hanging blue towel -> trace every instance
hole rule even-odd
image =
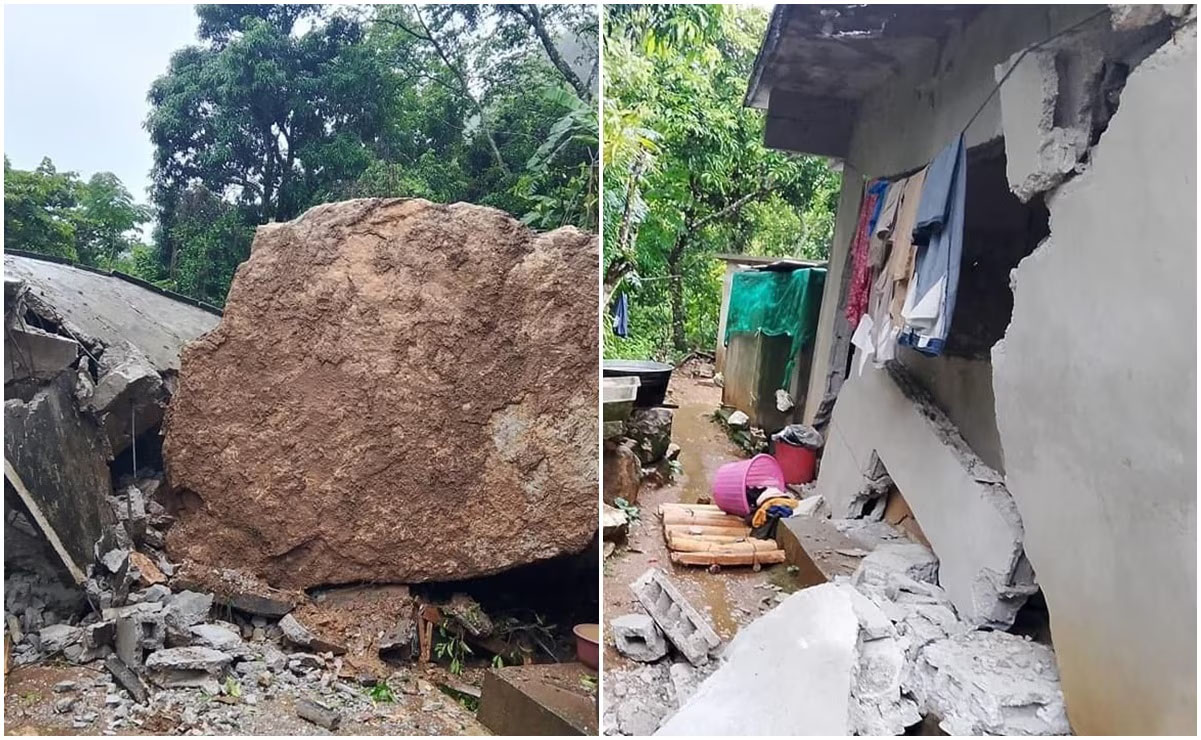
[[[624,338],[628,336],[628,300],[626,295],[623,291],[618,297],[614,305],[612,312],[614,319],[613,331],[615,335]]]

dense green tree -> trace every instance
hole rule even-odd
[[[836,192],[838,179],[821,159],[789,155],[763,146],[763,115],[742,105],[747,79],[767,20],[762,10],[712,6],[617,6],[608,10],[605,45],[606,81],[605,101],[606,191],[605,277],[606,300],[623,281],[634,295],[636,336],[635,341],[606,337],[608,355],[647,353],[665,357],[715,342],[721,270],[711,256],[718,251],[822,256],[832,226],[830,193]]]
[[[13,168],[6,156],[4,164],[5,192],[5,247],[63,257],[94,266],[113,267],[138,244],[138,228],[151,218],[148,209],[135,203],[130,193],[115,175],[105,172],[97,173],[85,183],[73,172],[59,172],[49,158],[44,158],[36,169],[28,171]]]

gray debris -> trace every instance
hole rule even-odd
[[[921,719],[916,702],[902,694],[902,682],[907,665],[904,645],[890,619],[874,603],[848,584],[837,584],[850,598],[851,605],[860,626],[856,644],[856,660],[851,667],[850,697],[848,719],[851,733],[863,736],[902,735],[907,727],[918,723]]]
[[[315,638],[313,634],[306,629],[293,615],[289,614],[283,617],[278,623],[280,628],[283,632],[284,638],[289,642],[300,647],[307,648],[311,645]]]
[[[116,618],[116,628],[115,645],[118,657],[130,668],[136,671],[140,670],[144,662],[146,653],[158,650],[164,646],[166,638],[166,630],[161,605],[157,603],[146,603],[124,608]]]
[[[906,687],[918,700],[922,707],[940,718],[940,727],[951,735],[1063,735],[1072,732],[1067,717],[1054,654],[1049,647],[1012,634],[998,631],[974,631],[933,642],[921,650]]]
[[[179,647],[160,650],[147,657],[145,663],[151,681],[163,687],[196,687],[209,688],[215,683],[213,679],[221,674],[232,662],[232,656],[217,650],[205,647]]]
[[[341,715],[325,704],[309,699],[301,699],[296,702],[296,710],[297,716],[319,726],[335,732],[341,724]]]
[[[633,671],[616,670],[606,673],[604,684],[605,695],[603,725],[607,734],[616,733],[638,736],[648,736],[654,733],[666,717],[676,709],[676,702],[671,685],[668,665],[661,663],[644,665]]]
[[[55,624],[42,628],[38,633],[41,651],[48,655],[60,654],[69,646],[78,644],[82,637],[83,629],[66,624]]]
[[[139,677],[115,655],[110,655],[105,661],[105,666],[113,676],[117,683],[127,690],[134,700],[139,703],[146,703],[148,696],[148,691]]]
[[[236,629],[227,623],[209,623],[195,625],[189,628],[191,634],[193,638],[193,644],[235,654],[242,653],[245,649],[244,642]]]
[[[793,510],[792,516],[801,517],[829,518],[831,514],[830,510],[823,496],[819,495],[813,495],[801,500]]]
[[[53,711],[58,714],[65,714],[70,712],[74,707],[76,700],[74,697],[63,697],[55,700],[53,707]]]
[[[56,693],[62,693],[73,692],[77,690],[78,685],[75,681],[65,680],[57,683],[53,686],[53,691]]]
[[[721,641],[707,621],[692,607],[664,573],[652,567],[646,571],[630,588],[658,626],[675,647],[694,665],[706,664],[710,653],[720,645]]]
[[[166,603],[165,620],[171,639],[190,639],[190,633],[188,628],[205,620],[211,610],[214,600],[213,594],[190,591],[183,591],[174,595]]]
[[[641,614],[627,614],[611,619],[610,626],[618,652],[631,659],[642,662],[654,662],[665,656],[668,651],[668,645],[665,637],[651,617]]]
[[[669,677],[672,685],[677,707],[682,707],[693,695],[704,677],[698,669],[687,662],[679,661],[672,663],[669,667]]]
[[[120,574],[127,567],[129,551],[124,549],[112,549],[105,553],[101,559],[103,564],[108,571],[113,574]]]

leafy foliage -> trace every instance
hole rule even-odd
[[[675,359],[694,348],[710,348],[715,342],[724,266],[712,257],[720,252],[822,258],[827,254],[840,178],[819,158],[794,156],[764,147],[762,113],[743,107],[742,98],[767,17],[758,9],[716,5],[606,6],[605,45],[606,85],[603,113],[605,152],[605,213],[604,256],[606,302],[619,289],[630,293],[630,336],[617,338],[606,321],[605,357]]]
[[[108,268],[120,266],[137,244],[136,234],[141,225],[150,219],[149,210],[134,203],[132,196],[115,175],[106,172],[98,173],[84,183],[75,172],[59,172],[49,158],[44,158],[37,168],[27,171],[13,168],[6,156],[4,163],[5,199],[4,209],[5,247],[63,257],[90,265]]]

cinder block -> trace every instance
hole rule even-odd
[[[695,610],[662,572],[653,568],[645,572],[630,588],[658,626],[675,647],[694,665],[708,663],[709,653],[720,645],[720,639],[705,619]]]

